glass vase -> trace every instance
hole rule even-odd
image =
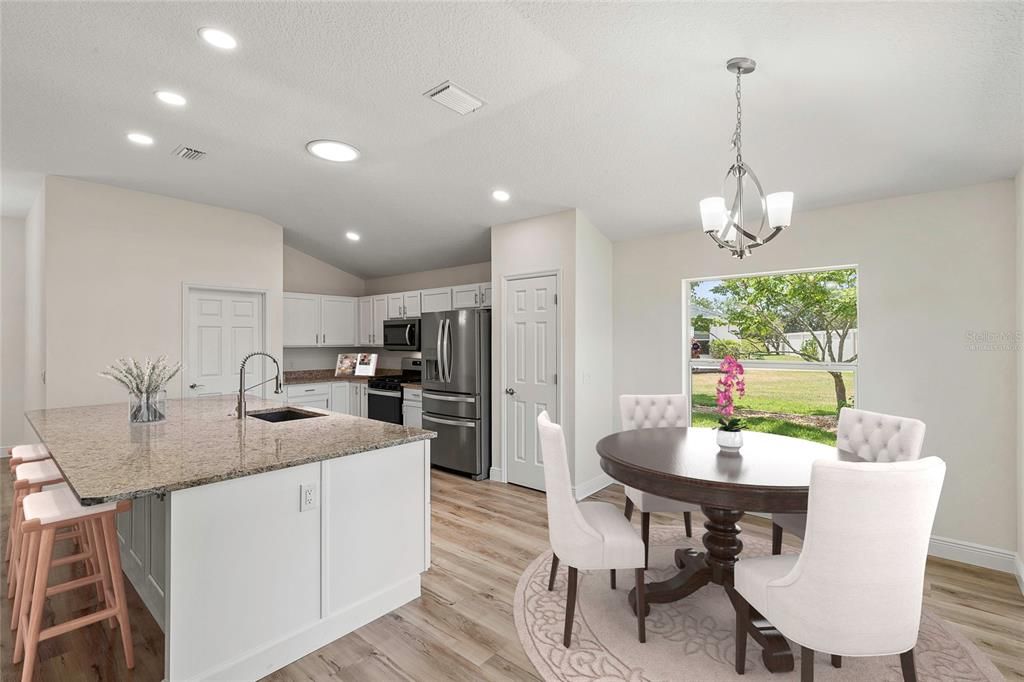
[[[166,398],[167,394],[165,390],[145,394],[131,394],[129,400],[129,418],[131,423],[149,423],[161,421],[166,418]]]

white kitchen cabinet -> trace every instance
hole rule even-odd
[[[403,307],[404,303],[404,299],[403,294],[399,293],[400,294],[391,294],[387,296],[387,319],[400,319],[404,317]]]
[[[331,410],[331,385],[327,383],[316,383],[314,384],[297,384],[285,386],[285,400],[288,405],[312,407]]]
[[[480,306],[483,307],[488,308],[492,307],[492,284],[488,282],[479,284],[480,290]]]
[[[377,296],[373,298],[373,333],[371,343],[374,346],[383,346],[383,342],[384,336],[383,331],[384,323],[387,313],[387,300],[386,296]]]
[[[353,346],[357,344],[357,299],[349,297],[329,296],[321,296],[321,335],[320,346]]]
[[[283,303],[283,346],[315,346],[319,344],[321,329],[321,296],[313,294],[285,293]]]
[[[441,312],[452,310],[452,290],[449,286],[442,288],[429,289],[421,291],[421,313]]]
[[[405,317],[415,319],[421,316],[421,291],[412,291],[403,293],[403,308]]]
[[[132,509],[118,514],[116,521],[116,531],[122,562],[122,568],[144,603],[162,629],[166,628],[165,594],[166,585],[166,502],[158,494],[135,499]]]
[[[357,302],[358,314],[358,329],[357,338],[359,346],[383,346],[383,325],[388,316],[388,295],[361,297]]]
[[[357,299],[348,297],[295,293],[284,293],[284,308],[283,343],[284,347],[333,346],[357,346]]]
[[[422,389],[416,388],[403,388],[403,425],[419,428],[422,428]]]
[[[349,409],[348,413],[352,415],[365,418],[367,417],[368,387],[367,383],[357,382],[348,382],[347,386],[349,390]]]
[[[350,382],[335,382],[331,384],[331,410],[343,414],[351,414],[351,407],[352,403],[350,386]]]
[[[461,285],[452,288],[452,305],[453,309],[475,308],[480,306],[480,284]]]

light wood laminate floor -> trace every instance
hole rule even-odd
[[[528,680],[537,678],[519,643],[512,617],[512,601],[518,577],[530,561],[547,548],[545,498],[539,493],[515,486],[486,481],[478,482],[435,471],[432,483],[432,568],[423,578],[423,596],[265,678],[273,682],[320,680],[466,680]],[[925,591],[926,605],[961,628],[996,664],[1010,680],[1024,680],[1024,599],[1011,575],[932,558],[928,563]],[[117,633],[100,624],[42,643],[36,679],[48,681],[161,680],[163,668],[163,635],[129,585],[136,669],[125,671]],[[18,680],[21,667],[11,665],[10,602],[0,597],[0,680]],[[95,595],[89,590],[51,600],[62,617],[91,608]],[[6,535],[10,490],[6,466],[0,467],[2,534]],[[743,523],[743,532],[768,538],[768,522],[749,516]],[[625,497],[617,484],[593,496],[622,506]],[[655,524],[681,523],[680,519],[655,515]],[[694,518],[695,530],[704,521]]]

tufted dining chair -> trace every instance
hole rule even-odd
[[[682,427],[689,426],[689,404],[684,394],[670,394],[666,395],[621,395],[619,400],[622,426],[623,430],[663,427]],[[631,520],[634,508],[641,512],[641,534],[645,548],[645,568],[647,564],[649,539],[650,513],[682,513],[687,537],[692,537],[692,523],[691,512],[700,510],[700,506],[655,495],[624,485],[626,497],[625,516]]]
[[[854,454],[866,462],[887,462],[916,460],[921,456],[926,427],[922,420],[888,415],[850,408],[841,408],[837,431],[837,449]],[[772,515],[772,554],[780,555],[783,530],[804,539],[807,515],[798,513],[777,513]]]
[[[645,623],[644,545],[631,524],[609,503],[592,501],[577,503],[573,496],[565,441],[561,426],[551,422],[546,411],[537,416],[538,428],[543,459],[550,543],[553,553],[548,589],[553,591],[559,560],[564,561],[568,567],[568,590],[563,642],[567,649],[570,645],[578,582],[578,570],[635,569],[638,637],[641,643],[646,642]]]
[[[880,463],[819,461],[812,466],[805,542],[801,554],[745,559],[736,564],[734,576],[737,609],[735,667],[738,674],[744,673],[748,629],[755,610],[783,635],[801,646],[801,682],[813,680],[814,651],[832,653],[832,665],[840,668],[842,656],[900,656],[905,681],[915,680],[913,649],[918,639],[926,558],[932,526],[946,469],[944,462],[932,456],[917,460]]]

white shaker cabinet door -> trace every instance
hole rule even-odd
[[[452,310],[452,288],[443,288],[429,289],[421,291],[421,313],[441,312]]]
[[[283,299],[283,346],[317,346],[320,341],[320,316],[321,312],[320,295],[286,293]]]
[[[336,382],[332,384],[331,399],[331,410],[335,412],[346,414],[351,414],[351,402],[350,383],[346,382]]]
[[[384,335],[383,334],[383,328],[384,322],[387,317],[388,299],[384,296],[378,296],[373,298],[373,333],[370,344],[374,346],[383,346]]]
[[[358,345],[365,346],[372,345],[372,336],[374,328],[374,320],[373,315],[374,305],[374,301],[372,297],[358,298]]]
[[[488,308],[492,307],[492,284],[488,282],[480,284],[480,306],[483,307]]]
[[[337,346],[352,346],[357,344],[357,299],[348,297],[328,296],[322,296],[322,331],[320,345]]]
[[[403,293],[403,310],[405,318],[419,318],[421,315],[421,291],[414,291]]]
[[[480,292],[478,284],[471,284],[462,286],[452,287],[452,305],[454,309],[475,308],[480,306]]]
[[[403,294],[392,294],[387,296],[387,319],[400,319],[404,317],[403,306]]]

